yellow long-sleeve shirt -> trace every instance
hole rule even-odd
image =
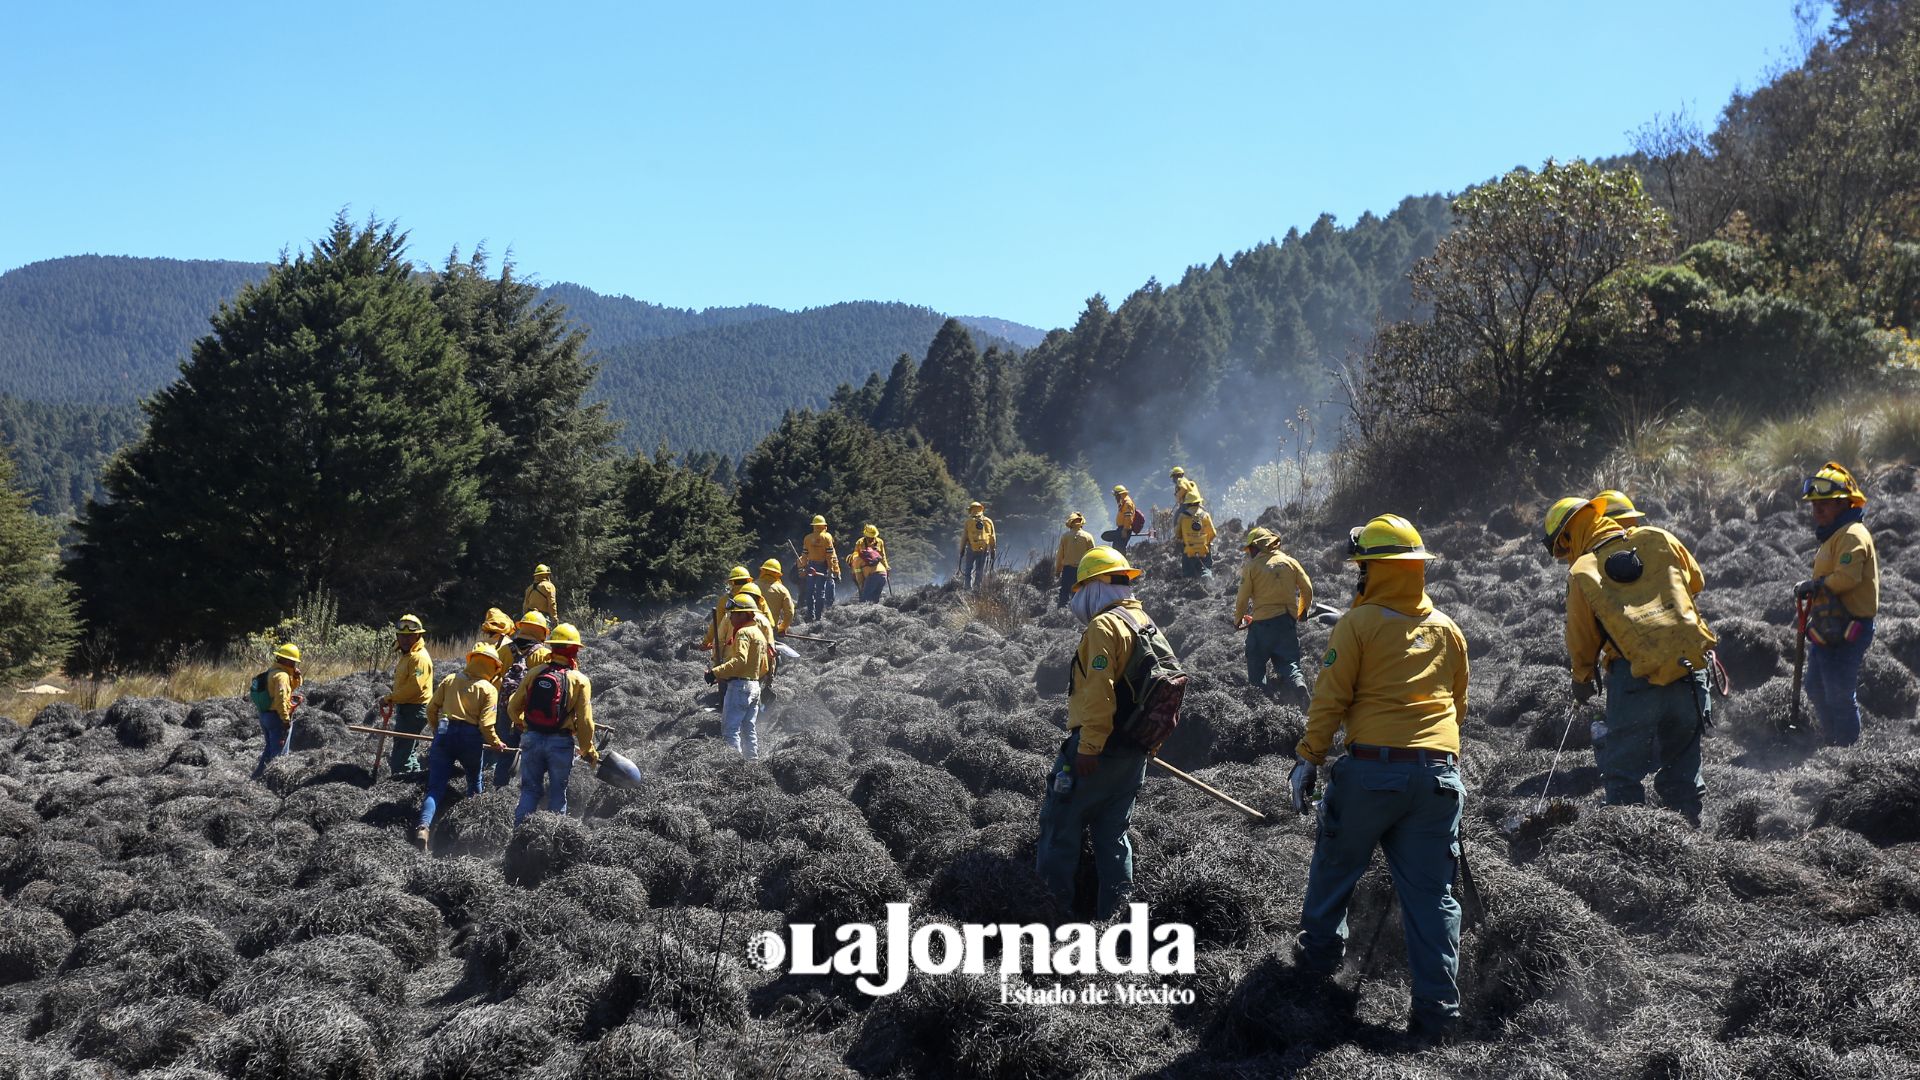
[[[484,743],[491,746],[499,742],[495,730],[495,719],[498,703],[498,689],[488,677],[474,675],[470,671],[447,676],[437,686],[427,709],[429,725],[436,725],[443,717],[451,721],[479,726]]]
[[[1565,631],[1573,681],[1590,681],[1596,674],[1596,657],[1608,663],[1623,657],[1630,662],[1632,673],[1657,685],[1667,685],[1688,674],[1683,659],[1696,671],[1705,670],[1704,652],[1715,640],[1692,600],[1704,587],[1704,576],[1696,559],[1678,539],[1658,527],[1642,526],[1623,530],[1604,517],[1585,538],[1587,545],[1569,569]],[[1626,584],[1607,580],[1603,560],[1630,549],[1643,567],[1637,580]]]
[[[523,596],[522,611],[539,611],[551,622],[558,622],[556,589],[549,578],[540,578],[529,585]]]
[[[777,634],[785,634],[792,623],[796,611],[793,596],[780,580],[763,574],[758,582],[766,605],[766,610]]]
[[[978,552],[992,551],[997,548],[997,539],[993,520],[983,514],[971,516],[962,524],[961,549]]]
[[[1241,580],[1234,611],[1235,622],[1251,613],[1253,621],[1262,621],[1282,615],[1290,615],[1297,619],[1303,618],[1311,607],[1314,595],[1309,577],[1297,561],[1276,547],[1263,550],[1248,558],[1242,565]]]
[[[1178,516],[1176,528],[1183,545],[1185,556],[1197,558],[1210,553],[1217,535],[1211,516],[1203,509],[1198,509],[1191,513],[1182,513]]]
[[[1145,526],[1130,494],[1116,496],[1116,528],[1124,532],[1137,532],[1144,531]]]
[[[1068,569],[1077,567],[1081,559],[1098,544],[1096,538],[1085,528],[1063,532],[1058,545],[1055,567],[1056,574]]]
[[[717,600],[716,608],[710,620],[703,646],[708,647],[723,646],[732,633],[731,626],[726,613],[726,606],[731,597],[740,594],[742,588],[735,586]],[[772,625],[772,615],[770,606],[763,589],[760,596],[752,596],[762,616],[766,617],[769,625]]]
[[[805,562],[823,564],[834,578],[839,578],[841,574],[834,537],[822,528],[808,533],[803,541],[802,548]]]
[[[1145,619],[1144,610],[1138,600],[1128,599],[1111,605],[1095,616],[1084,632],[1071,673],[1068,728],[1080,732],[1079,753],[1094,755],[1102,752],[1112,734],[1118,702],[1116,685],[1133,653],[1137,635],[1120,609],[1129,609]]]
[[[565,714],[566,727],[573,735],[580,752],[583,756],[593,750],[594,727],[591,696],[591,680],[577,669],[550,662],[541,669],[552,668],[565,671],[569,681]],[[508,716],[515,728],[524,731],[527,727],[525,720],[526,698],[540,671],[530,671],[527,677],[509,699]]]
[[[715,678],[722,681],[737,679],[765,679],[770,672],[770,650],[765,630],[755,622],[735,631],[725,659],[712,670]]]
[[[1344,727],[1347,742],[1375,746],[1460,752],[1459,721],[1466,708],[1469,673],[1467,645],[1456,625],[1425,598],[1419,571],[1394,570],[1382,575],[1382,567],[1417,567],[1421,564],[1378,562],[1370,569],[1369,591],[1334,627],[1315,687],[1305,734],[1295,748],[1300,759],[1323,765],[1338,731]]]
[[[433,662],[422,641],[417,643],[408,651],[398,655],[392,677],[391,701],[395,704],[427,704],[432,692]]]
[[[1879,590],[1879,568],[1876,548],[1870,533],[1863,522],[1852,522],[1837,531],[1820,545],[1813,562],[1812,576],[1823,581],[1827,588],[1838,596],[1849,614],[1858,619],[1872,618],[1877,614]]]
[[[276,663],[269,671],[267,681],[267,689],[273,713],[283,721],[289,720],[293,709],[292,698],[295,690],[301,685],[302,678],[300,673]]]

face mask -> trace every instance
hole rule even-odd
[[[1132,590],[1130,585],[1118,585],[1102,581],[1085,584],[1073,596],[1071,607],[1077,618],[1084,624],[1088,623],[1105,608],[1120,601],[1131,598]]]

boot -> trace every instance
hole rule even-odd
[[[1410,1015],[1407,1032],[1408,1038],[1417,1045],[1423,1047],[1450,1045],[1458,1039],[1461,1019],[1457,1014],[1446,1016],[1421,1012],[1415,1012]]]
[[[419,826],[414,829],[412,836],[413,845],[419,850],[425,853],[428,849],[429,833],[429,826]]]

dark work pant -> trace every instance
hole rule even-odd
[[[391,772],[396,775],[419,770],[418,760],[421,744],[416,740],[390,737],[389,764]],[[395,704],[393,708],[393,724],[394,730],[411,734],[421,734],[426,728],[426,704]]]

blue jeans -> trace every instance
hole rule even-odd
[[[1874,634],[1874,619],[1859,620],[1863,627],[1857,640],[1826,646],[1809,640],[1805,684],[1808,696],[1827,743],[1836,746],[1852,745],[1859,739],[1861,722],[1857,699],[1857,685],[1865,654]]]
[[[438,733],[430,747],[428,787],[417,823],[422,827],[431,826],[439,805],[450,793],[454,766],[456,762],[468,778],[468,794],[477,796],[485,790],[482,762],[483,741],[479,726],[458,721],[449,721],[444,731]]]
[[[1631,673],[1628,660],[1614,660],[1608,668],[1604,727],[1594,732],[1595,761],[1602,775],[1608,805],[1633,805],[1645,802],[1644,777],[1655,771],[1654,787],[1667,807],[1698,821],[1705,789],[1701,771],[1702,717],[1710,715],[1711,700],[1705,671],[1658,688]]]
[[[1292,615],[1281,615],[1251,623],[1246,632],[1246,658],[1249,684],[1256,687],[1266,686],[1269,660],[1274,662],[1284,682],[1304,693],[1306,687],[1299,661],[1301,657],[1297,621]]]
[[[392,773],[397,775],[418,770],[419,742],[415,740],[390,737],[389,766]],[[421,734],[426,728],[426,704],[396,704],[393,708],[393,729],[411,734]]]
[[[835,598],[834,581],[824,564],[809,564],[804,589],[805,616],[808,622],[818,620],[833,605]]]
[[[1059,576],[1059,589],[1056,606],[1065,607],[1070,603],[1073,587],[1076,583],[1077,573],[1077,566],[1070,566],[1061,570]]]
[[[1354,888],[1369,867],[1376,845],[1384,852],[1399,902],[1412,985],[1412,1013],[1432,1019],[1458,1016],[1460,996],[1456,984],[1461,911],[1451,891],[1459,849],[1459,828],[1465,791],[1456,767],[1439,758],[1423,762],[1390,762],[1350,755],[1334,761],[1319,808],[1317,840],[1310,864],[1298,944],[1304,965],[1330,974],[1340,963],[1349,933],[1347,913]]]
[[[869,573],[862,583],[859,594],[859,599],[864,602],[871,603],[877,603],[882,600],[888,583],[888,574],[875,571]]]
[[[258,779],[262,776],[270,761],[283,753],[286,741],[287,730],[278,715],[270,711],[264,711],[256,714],[264,736],[263,750],[252,775],[252,779]]]
[[[977,551],[968,548],[963,550],[961,564],[961,581],[968,589],[977,588],[984,583],[991,560],[991,553],[985,550]]]
[[[535,811],[544,793],[548,811],[563,814],[567,811],[566,790],[574,759],[575,743],[571,734],[541,734],[529,730],[522,734],[520,756],[520,780],[522,791],[515,814],[516,827]]]
[[[1131,814],[1146,771],[1146,751],[1124,746],[1117,739],[1110,741],[1099,757],[1099,768],[1090,776],[1076,777],[1071,793],[1064,799],[1053,791],[1053,777],[1078,754],[1079,732],[1076,728],[1063,743],[1041,805],[1035,870],[1065,907],[1072,905],[1083,831],[1091,829],[1094,863],[1099,885],[1095,916],[1102,920],[1111,916],[1128,893],[1133,875],[1132,854],[1128,831]]]
[[[761,684],[755,679],[731,679],[726,681],[723,691],[723,736],[730,746],[750,761],[758,759],[757,722],[761,709]]]
[[[518,770],[517,754],[487,751],[485,756],[493,762],[493,778],[490,785],[496,789],[505,787]],[[512,726],[503,708],[496,717],[496,734],[509,747],[518,747],[520,743],[520,731]]]

